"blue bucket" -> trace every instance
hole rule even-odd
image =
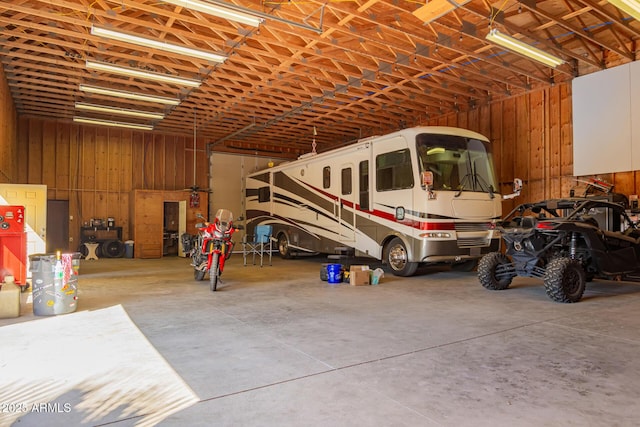
[[[341,264],[328,264],[327,267],[327,279],[328,283],[333,284],[341,283],[342,279],[342,275],[341,271],[342,267]]]

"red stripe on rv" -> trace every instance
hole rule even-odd
[[[369,211],[361,209],[360,205],[347,200],[341,200],[341,203],[350,208],[354,208],[358,211],[367,213],[380,218],[390,221],[406,225],[419,230],[455,230],[455,224],[452,222],[424,222],[407,219],[403,220],[397,220],[394,213],[391,213],[378,210]],[[317,192],[324,195],[334,201],[339,200],[339,197],[323,190],[303,182],[300,182]]]

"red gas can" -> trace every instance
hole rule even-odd
[[[14,206],[0,205],[0,282],[4,282],[4,276],[13,276],[16,284],[26,284],[27,246],[27,240],[25,228],[25,210],[24,206]]]

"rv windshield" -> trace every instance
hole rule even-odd
[[[419,134],[416,138],[417,149],[420,172],[431,172],[433,176],[433,190],[446,190],[457,191],[457,197],[463,191],[484,192],[493,195],[497,188],[492,156],[488,144],[481,140],[452,135],[430,134]]]

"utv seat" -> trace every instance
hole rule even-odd
[[[535,228],[537,224],[537,218],[533,216],[523,216],[521,220],[521,227],[523,228],[532,229],[530,228]]]

